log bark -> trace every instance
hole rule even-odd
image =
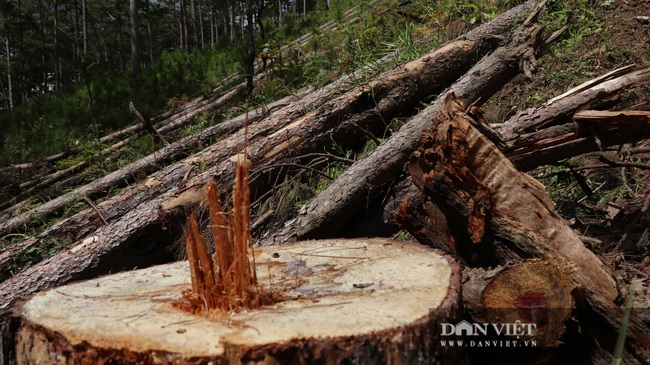
[[[442,98],[440,96],[433,104],[422,111],[369,155],[349,168],[320,194],[302,208],[297,217],[290,221],[280,230],[259,241],[259,245],[269,245],[314,237],[335,237],[350,219],[364,209],[368,204],[370,199],[375,196],[397,176],[403,172],[403,167],[412,151],[417,147],[420,133],[427,127],[440,108]],[[486,100],[503,86],[509,80],[520,72],[520,65],[526,63],[535,64],[534,55],[541,45],[542,28],[538,25],[533,24],[533,17],[515,33],[509,44],[499,48],[489,56],[483,59],[454,84],[446,94],[456,93],[469,103],[478,100],[479,104]],[[506,24],[511,24],[515,18],[532,9],[533,3],[528,2],[503,14],[485,27],[476,29],[462,38],[485,37],[489,34],[494,34]],[[538,7],[536,14],[542,9]]]
[[[439,340],[441,322],[455,323],[460,312],[460,274],[458,264],[436,251],[414,243],[377,239],[357,239],[302,242],[292,245],[259,249],[255,253],[260,292],[266,293],[268,303],[259,308],[236,313],[200,315],[186,313],[177,307],[182,302],[181,291],[189,289],[189,271],[187,261],[118,274],[58,288],[33,297],[16,312],[16,321],[20,323],[15,342],[18,363],[60,364],[65,363],[150,363],[189,364],[214,362],[222,364],[263,363],[303,363],[336,364],[344,363],[405,364],[463,363],[464,358],[457,349],[442,346]],[[404,273],[405,264],[412,269]]]
[[[138,266],[137,257],[131,252],[130,260],[118,259],[130,250],[148,250],[149,254],[154,253],[156,244],[170,244],[180,233],[180,227],[175,224],[188,208],[195,207],[200,201],[203,187],[207,182],[216,180],[229,186],[234,177],[233,161],[237,161],[245,140],[244,130],[212,146],[181,163],[154,174],[142,183],[128,187],[118,196],[96,206],[110,224],[104,225],[95,214],[84,215],[72,234],[74,242],[69,249],[29,268],[0,284],[0,291],[11,294],[0,299],[0,316],[5,316],[13,302],[22,296],[76,279],[90,277],[101,273],[106,269],[115,270],[115,260],[125,267]],[[276,114],[249,128],[248,156],[253,173],[257,167],[269,166],[284,158],[315,151],[333,139],[341,141],[352,140],[359,127],[368,130],[373,126],[384,128],[383,121],[401,113],[407,105],[415,105],[437,88],[442,89],[468,68],[476,52],[486,53],[492,46],[495,34],[507,34],[516,18],[533,7],[535,1],[529,1],[466,36],[393,71],[388,72],[371,81],[335,98],[297,119]],[[203,173],[192,176],[194,164],[200,162],[211,167]],[[323,100],[316,94],[309,95],[315,103]],[[291,109],[303,111],[299,103]],[[345,79],[338,81],[345,86]]]
[[[614,329],[620,328],[621,310],[615,305],[618,295],[615,283],[607,267],[590,251],[585,247],[580,238],[554,210],[554,204],[546,194],[543,186],[529,176],[519,171],[474,125],[483,123],[476,116],[480,113],[448,96],[440,113],[433,122],[432,128],[423,134],[421,146],[410,158],[408,168],[414,182],[426,199],[437,205],[445,215],[451,234],[447,239],[453,242],[453,250],[459,255],[467,259],[471,266],[495,265],[521,261],[529,258],[560,259],[565,260],[575,267],[575,281],[582,289],[589,308]],[[630,351],[641,359],[648,357],[650,346],[646,329],[633,322],[630,333]]]

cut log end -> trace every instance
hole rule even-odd
[[[522,263],[506,269],[497,274],[483,290],[481,300],[488,321],[494,323],[513,323],[517,321],[535,324],[536,342],[542,346],[554,346],[558,345],[565,328],[565,322],[574,307],[574,301],[571,293],[575,287],[572,281],[575,269],[565,261],[549,259],[551,260],[534,260]]]
[[[430,248],[411,243],[377,239],[313,241],[255,250],[258,281],[269,292],[277,293],[282,299],[272,305],[231,314],[226,318],[211,318],[189,314],[175,308],[181,291],[190,287],[188,263],[181,262],[118,274],[62,287],[35,296],[16,312],[21,324],[17,336],[17,356],[19,362],[44,364],[109,362],[116,363],[150,362],[157,363],[243,363],[247,362],[336,364],[348,360],[359,363],[431,363],[457,356],[451,350],[439,347],[440,323],[453,321],[458,314],[460,285],[459,266],[449,258]]]

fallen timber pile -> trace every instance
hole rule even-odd
[[[500,48],[472,69],[432,105],[413,119],[421,123],[408,124],[365,159],[356,161],[347,172],[306,206],[295,220],[261,238],[259,245],[269,245],[307,238],[340,235],[351,215],[357,214],[385,189],[387,183],[399,177],[407,160],[412,180],[419,190],[420,207],[407,199],[397,219],[423,243],[442,246],[467,266],[497,265],[539,258],[558,260],[534,268],[556,268],[563,288],[583,293],[590,318],[596,318],[612,330],[619,328],[622,311],[616,304],[619,294],[610,273],[602,262],[590,252],[554,211],[552,202],[546,197],[542,187],[528,176],[520,172],[570,156],[611,146],[647,139],[648,113],[634,112],[577,111],[599,99],[648,80],[648,70],[619,70],[551,101],[536,110],[525,111],[514,119],[493,128],[482,120],[477,106],[502,86],[502,82],[534,65],[535,57],[546,45],[541,39],[542,29],[535,27],[532,17],[517,33],[520,49],[513,53],[514,41]],[[162,225],[150,225],[168,217],[177,217],[184,208],[194,206],[201,200],[201,186],[212,179],[232,180],[230,162],[224,162],[193,178],[182,180],[180,188],[169,190],[153,203],[145,202],[140,212],[161,209],[166,215],[154,212],[143,218],[127,211],[120,220],[135,225],[134,231],[112,235],[101,229],[77,244],[74,252],[50,260],[27,272],[41,280],[54,266],[71,275],[47,279],[42,288],[60,284],[72,279],[95,275],[89,265],[101,266],[102,258],[98,255],[84,262],[76,262],[77,267],[57,266],[92,247],[109,259],[112,248],[105,246],[108,238],[118,237],[118,244],[132,244],[134,236],[145,234],[138,226],[156,230]],[[300,127],[317,120],[316,115],[330,112],[326,108],[300,118],[287,128],[273,130],[270,140],[256,142],[254,129],[249,160],[253,170],[295,155],[285,151],[314,141],[295,131]],[[640,361],[648,360],[647,330],[632,320],[628,355]],[[441,215],[445,217],[446,229],[408,227],[410,222],[439,223]],[[360,185],[352,198],[338,198],[335,193],[353,186]],[[353,119],[340,127],[341,132],[353,130],[349,125],[372,129],[369,124],[361,124]],[[524,219],[528,212],[544,217],[532,227],[521,225],[536,219]],[[11,278],[0,290],[20,289]],[[364,84],[373,92],[388,84]],[[369,92],[357,87],[356,102]],[[556,340],[563,331],[554,328],[549,338]],[[389,116],[390,106],[383,110],[380,100],[375,107]],[[430,127],[433,119],[434,126],[420,140],[420,133]],[[34,289],[28,281],[22,295]],[[399,140],[401,136],[415,134],[415,138]],[[243,145],[241,140],[230,150],[235,151]],[[387,152],[391,150],[400,155],[393,159]],[[423,217],[412,217],[413,212],[424,212]],[[426,241],[434,232],[437,242]],[[557,234],[561,237],[562,246],[558,247]],[[23,282],[30,276],[18,274]],[[512,57],[520,60],[513,68]],[[236,158],[237,152],[231,152],[228,158]],[[112,223],[111,227],[130,228]],[[342,202],[338,207],[327,202]],[[561,315],[557,325],[563,328]],[[11,298],[3,308],[13,303]]]
[[[204,184],[213,179],[225,184],[234,178],[233,162],[247,139],[251,172],[265,164],[274,165],[278,159],[308,153],[331,141],[331,134],[349,139],[363,133],[360,129],[384,128],[383,119],[404,109],[406,95],[410,95],[412,106],[429,94],[433,88],[442,89],[469,68],[476,52],[486,53],[495,46],[494,34],[506,34],[519,16],[532,9],[535,2],[531,1],[508,12],[471,32],[466,37],[462,37],[402,67],[379,76],[372,81],[334,98],[317,108],[297,118],[287,117],[288,113],[297,109],[304,112],[301,104],[293,104],[248,127],[246,137],[243,129],[187,159],[154,174],[138,184],[126,187],[120,194],[96,206],[97,211],[90,209],[57,224],[57,226],[66,226],[59,241],[64,242],[72,237],[71,247],[42,262],[36,264],[0,284],[0,291],[14,294],[3,297],[0,303],[0,312],[7,314],[12,304],[23,295],[76,279],[95,275],[110,265],[114,271],[115,258],[128,254],[128,260],[119,259],[126,267],[139,266],[138,257],[147,257],[147,262],[159,262],[166,253],[159,245],[171,244],[181,233],[179,222],[185,214],[185,209],[196,206],[200,201]],[[200,162],[207,164],[207,170],[197,175],[196,166]],[[340,125],[341,119],[348,119],[348,123]]]

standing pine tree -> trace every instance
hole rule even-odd
[[[256,58],[253,19],[253,14],[254,0],[247,0],[246,7],[246,17],[248,40],[248,46],[246,58],[247,69],[246,71],[247,89],[250,94],[253,90],[254,63]]]
[[[139,85],[140,71],[140,60],[139,53],[140,55],[139,38],[139,28],[138,5],[137,0],[130,0],[130,9],[131,31],[131,59],[132,79],[133,89],[137,89]]]

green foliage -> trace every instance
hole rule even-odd
[[[90,141],[110,131],[132,124],[134,120],[127,103],[132,100],[140,110],[147,111],[160,110],[168,99],[210,92],[217,83],[237,69],[232,52],[210,50],[202,52],[195,49],[190,52],[179,51],[163,52],[160,58],[143,71],[141,88],[136,91],[132,90],[130,75],[111,73],[90,83],[90,98],[85,87],[72,88],[55,94],[43,94],[33,98],[31,102],[17,107],[10,113],[6,111],[0,112],[0,119],[12,121],[9,128],[2,131],[0,135],[2,139],[0,155],[0,164],[6,164],[32,160],[48,155],[74,148],[75,141],[83,140]],[[92,99],[92,109],[88,106]]]
[[[400,241],[407,241],[412,239],[413,237],[408,231],[404,230],[400,230],[394,237],[395,240]]]
[[[467,23],[472,24],[482,23],[490,20],[496,16],[502,9],[511,7],[513,4],[509,1],[501,1],[489,2],[474,0],[443,0],[436,2],[427,2],[422,5],[423,9],[421,10],[427,18],[431,18],[437,23],[446,26],[453,21],[460,20]]]

